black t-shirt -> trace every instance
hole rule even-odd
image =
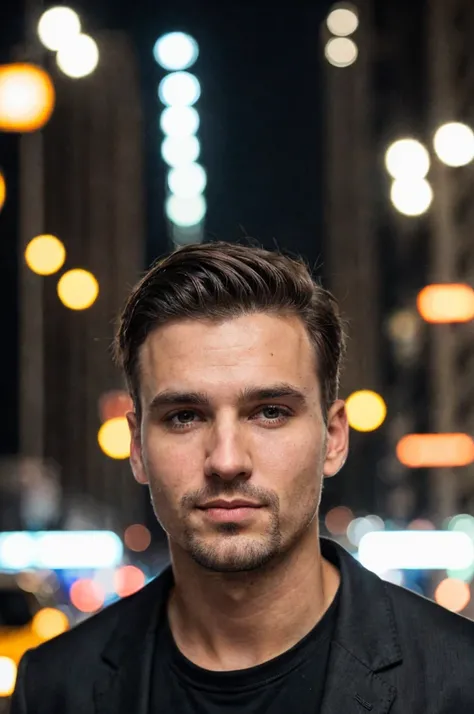
[[[308,634],[288,651],[260,665],[242,670],[218,672],[206,670],[194,664],[181,653],[175,643],[166,617],[157,633],[152,678],[150,714],[242,714],[287,714],[293,712],[300,714],[315,714],[319,712],[324,690],[325,677],[331,642],[337,615],[338,593],[322,618]]]

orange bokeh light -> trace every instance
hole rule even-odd
[[[128,411],[133,411],[133,402],[129,394],[123,390],[113,390],[102,395],[99,400],[99,413],[102,424],[103,423],[112,419],[125,416]]]
[[[115,591],[121,597],[126,597],[140,590],[145,584],[145,575],[141,569],[132,565],[128,565],[120,568],[116,571],[114,579]]]
[[[422,318],[426,321],[432,323],[442,323],[465,322],[474,319],[474,290],[471,286],[464,284],[434,284],[426,286],[418,295],[417,300],[417,308]]]
[[[404,436],[397,444],[396,453],[400,462],[406,466],[413,468],[446,467],[466,466],[474,462],[474,441],[469,435],[461,433],[445,434],[412,434]]]
[[[0,66],[0,131],[25,133],[37,131],[45,125],[51,116],[55,103],[55,92],[53,83],[48,73],[42,68],[36,65],[28,63],[13,63]]]
[[[5,179],[2,173],[0,171],[0,210],[2,209],[6,199],[6,184]]]
[[[141,524],[133,524],[126,528],[124,535],[124,541],[126,546],[131,550],[137,552],[143,552],[148,548],[151,542],[151,535],[149,529]]]
[[[105,599],[105,593],[103,589],[98,583],[88,579],[79,579],[73,583],[70,589],[70,598],[73,605],[80,611],[86,613],[92,613],[97,611],[104,605]]]
[[[457,579],[449,578],[445,578],[437,587],[435,593],[435,599],[438,604],[454,612],[461,612],[468,604],[471,598],[470,587],[466,582]]]
[[[329,510],[325,518],[325,524],[328,531],[333,535],[345,535],[349,525],[354,518],[353,512],[348,508],[344,506],[339,506]]]

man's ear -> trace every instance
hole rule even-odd
[[[126,416],[130,432],[130,462],[133,474],[135,479],[139,484],[146,485],[148,484],[148,479],[143,464],[140,425],[138,422],[136,414],[133,410],[126,414]]]
[[[336,400],[331,407],[328,413],[327,422],[327,432],[326,453],[323,468],[323,473],[325,477],[332,477],[338,473],[344,464],[347,458],[349,445],[349,429],[344,400]]]

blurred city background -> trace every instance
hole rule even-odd
[[[350,3],[322,0],[271,7],[263,3],[121,2],[77,0],[69,8],[28,0],[22,3],[4,3],[0,12],[0,202],[2,419],[0,433],[0,707],[8,702],[22,653],[141,587],[168,563],[166,541],[150,507],[148,492],[133,481],[128,462],[128,435],[124,414],[130,402],[110,354],[115,317],[129,289],[154,259],[178,245],[205,240],[239,240],[248,235],[264,246],[301,254],[340,302],[351,336],[342,387],[351,425],[351,453],[344,470],[324,486],[320,532],[338,540],[372,571],[474,619],[471,582],[474,576],[474,202],[474,4],[465,0],[360,0]]]

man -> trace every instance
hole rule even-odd
[[[121,601],[71,631],[27,654],[21,663],[12,714],[220,714],[224,712],[321,714],[460,714],[474,711],[474,624],[406,590],[380,580],[337,545],[318,536],[318,514],[323,478],[336,475],[348,454],[348,425],[343,401],[336,397],[344,338],[335,302],[311,277],[304,263],[276,253],[234,244],[218,243],[184,247],[157,263],[134,289],[121,316],[116,349],[135,405],[128,417],[131,435],[131,464],[136,481],[149,486],[155,513],[168,538],[172,566],[139,593]]]

